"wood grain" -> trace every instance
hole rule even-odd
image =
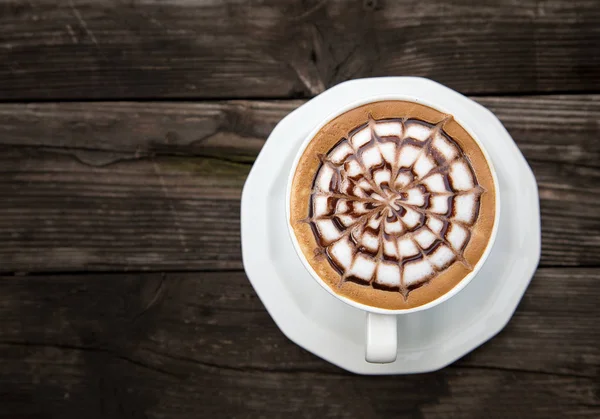
[[[0,330],[0,390],[5,417],[73,417],[87,411],[86,417],[283,417],[384,417],[479,417],[483,411],[489,417],[596,417],[600,412],[599,386],[600,356],[597,349],[600,336],[597,326],[600,270],[580,268],[539,269],[512,321],[501,334],[449,368],[434,373],[397,377],[354,377],[299,348],[283,336],[262,306],[243,273],[99,274],[0,278],[0,316],[3,320]]]
[[[600,287],[600,89],[600,8],[597,0],[508,0],[473,2],[466,0],[290,0],[157,1],[151,0],[0,0],[0,274],[0,418],[294,418],[455,418],[600,418]],[[288,341],[265,310],[242,269],[239,219],[241,190],[252,164],[275,124],[309,97],[350,78],[393,75],[424,75],[470,95],[499,116],[530,163],[539,183],[542,218],[542,265],[509,323],[497,336],[442,371],[408,376],[364,377],[346,373]]]
[[[157,154],[206,156],[232,160],[244,163],[253,161],[273,128],[283,117],[306,102],[302,100],[270,101],[242,101],[229,101],[189,103],[175,102],[164,103],[150,102],[90,102],[29,104],[0,104],[0,145],[33,146],[74,154],[81,160],[98,166],[118,160],[152,156]],[[594,139],[600,134],[600,95],[551,95],[518,97],[474,97],[473,99],[492,110],[507,128],[528,160],[555,163],[571,163],[579,165],[600,167],[600,147]]]
[[[279,119],[303,102],[297,101],[271,102],[237,101],[195,104],[74,103],[0,106],[0,195],[0,272],[35,272],[93,270],[161,270],[240,269],[239,202],[242,187],[254,159],[268,134]],[[491,107],[505,123],[532,166],[540,187],[543,239],[542,266],[599,265],[600,223],[597,216],[600,205],[599,127],[600,111],[598,96],[530,98],[480,98],[480,102]]]
[[[14,100],[53,99],[193,98],[308,97],[347,79],[372,76],[417,75],[432,78],[466,93],[549,92],[597,90],[600,83],[600,57],[596,48],[600,40],[600,11],[596,0],[564,1],[508,0],[479,2],[477,7],[465,0],[390,1],[324,0],[263,1],[239,0],[193,2],[181,0],[171,2],[100,0],[72,0],[61,2],[46,0],[1,0],[0,8],[0,98]]]

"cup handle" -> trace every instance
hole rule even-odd
[[[379,314],[368,312],[366,319],[366,343],[365,358],[367,362],[374,363],[391,363],[395,361],[397,357],[397,315],[391,315]]]

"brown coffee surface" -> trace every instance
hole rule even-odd
[[[300,157],[292,182],[290,221],[302,252],[319,277],[337,294],[366,305],[388,309],[409,309],[435,300],[448,292],[473,270],[486,250],[495,222],[495,189],[490,167],[479,145],[452,116],[423,105],[406,101],[380,101],[354,108],[328,122],[312,139]]]

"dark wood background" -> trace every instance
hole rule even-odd
[[[600,417],[600,0],[537,0],[275,1],[127,0],[0,0],[0,418],[195,418],[280,417],[551,418]],[[540,191],[543,241],[541,265],[510,324],[497,337],[450,366],[436,373],[389,377],[362,377],[346,373],[292,344],[279,331],[254,292],[243,271],[240,249],[239,214],[241,189],[252,163],[272,128],[286,114],[325,89],[346,79],[388,75],[416,75],[432,78],[469,95],[492,110],[506,126],[536,174]]]

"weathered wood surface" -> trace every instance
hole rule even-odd
[[[488,1],[475,3],[467,0],[387,1],[379,0],[209,1],[71,0],[58,2],[49,0],[0,0],[0,99],[30,100],[45,99],[133,98],[182,97],[192,98],[307,97],[349,78],[397,75],[417,75],[429,77],[467,93],[477,93],[597,91],[600,84],[600,8],[597,0],[566,1],[562,0]]]
[[[495,338],[450,367],[434,373],[399,377],[354,377],[304,351],[285,338],[268,315],[242,272],[196,273],[97,274],[0,278],[0,357],[2,414],[9,417],[84,417],[282,417],[293,413],[295,417],[421,417],[425,418],[466,417],[598,417],[600,413],[600,355],[597,344],[600,339],[599,268],[541,268],[538,272],[508,327]]]
[[[77,103],[21,105],[0,105],[0,231],[0,272],[35,272],[95,270],[158,270],[241,269],[239,214],[241,189],[253,161],[276,122],[303,102],[234,101],[196,104],[136,103]],[[542,266],[592,266],[600,264],[600,219],[600,141],[600,95],[514,98],[478,98],[480,102],[492,109],[505,124],[528,159],[537,177],[540,189],[543,239]]]
[[[596,0],[507,0],[474,2],[466,0],[291,0],[157,1],[151,0],[0,0],[0,274],[0,400],[0,418],[219,418],[262,417],[553,418],[600,417],[600,148],[600,2]],[[391,377],[362,377],[350,375],[294,345],[277,329],[241,269],[239,210],[242,185],[267,136],[282,117],[325,88],[353,77],[415,75],[432,78],[475,97],[499,116],[530,163],[539,183],[542,218],[542,263],[510,323],[497,337],[445,369],[434,373]]]

